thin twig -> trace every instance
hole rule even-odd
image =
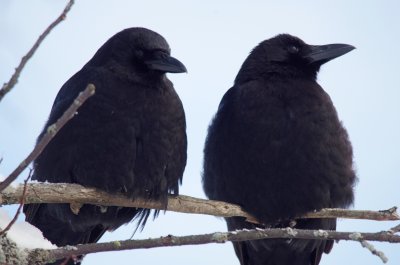
[[[7,233],[11,228],[14,223],[16,222],[24,204],[27,188],[28,181],[29,181],[32,175],[32,171],[31,169],[28,176],[24,181],[24,187],[23,192],[20,199],[20,204],[14,217],[4,230],[0,230],[0,236]]]
[[[3,84],[2,88],[0,90],[0,102],[4,96],[13,88],[18,81],[19,76],[28,61],[33,55],[41,44],[43,40],[44,40],[54,27],[55,27],[66,18],[67,13],[69,12],[71,8],[74,3],[74,0],[70,0],[59,17],[52,23],[46,28],[46,29],[39,37],[32,47],[24,57],[22,57],[21,61],[17,68],[16,68],[14,73],[8,82]]]
[[[133,201],[120,194],[114,195],[92,188],[88,188],[77,184],[53,183],[29,183],[25,204],[36,203],[65,203],[90,204],[108,206],[136,207],[143,208],[159,209],[163,210],[164,206],[160,202],[137,199]],[[237,205],[219,201],[207,200],[182,195],[178,196],[169,196],[167,210],[184,213],[188,213],[203,214],[224,217],[240,216],[250,218],[252,217]],[[400,220],[399,216],[396,212],[388,211],[367,211],[355,210],[333,209],[324,209],[319,212],[314,212],[307,214],[300,218],[344,218],[361,219],[381,221],[384,220]],[[22,185],[15,187],[10,187],[0,193],[0,205],[16,204],[22,192]]]
[[[32,251],[30,255],[30,261],[33,265],[37,260],[44,261],[61,259],[68,256],[75,255],[82,255],[92,253],[123,250],[134,249],[145,249],[159,247],[175,246],[192,245],[196,245],[212,243],[224,243],[230,241],[240,241],[277,238],[292,239],[321,239],[361,241],[363,240],[378,241],[396,243],[400,243],[400,236],[390,234],[386,232],[372,233],[346,232],[342,232],[323,230],[304,230],[288,228],[282,229],[265,229],[245,230],[226,232],[219,232],[208,234],[184,236],[177,237],[170,235],[154,239],[135,240],[115,241],[111,242],[86,244],[61,248],[50,250],[41,250],[37,249]]]
[[[360,241],[360,242],[362,246],[363,247],[369,250],[372,254],[377,256],[381,259],[383,263],[387,263],[388,262],[388,258],[386,256],[383,252],[376,249],[372,244],[365,240]]]
[[[328,218],[325,216],[330,216],[333,218],[339,217],[337,218],[356,219],[361,219],[381,221],[394,220],[400,220],[399,216],[396,212],[397,207],[391,207],[390,209],[377,211],[373,211],[361,210],[363,211],[355,210],[349,210],[336,208],[328,209],[323,209],[317,212],[308,213],[304,218]]]
[[[389,230],[390,233],[394,234],[400,232],[400,224],[398,225],[397,225]]]
[[[57,121],[57,122],[49,126],[45,134],[42,138],[37,144],[33,150],[19,165],[4,181],[0,183],[0,192],[2,191],[17,178],[20,173],[35,159],[37,158],[42,151],[50,141],[59,131],[75,114],[78,108],[90,97],[95,94],[95,86],[89,83],[85,90],[80,93],[71,105]]]

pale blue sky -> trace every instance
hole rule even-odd
[[[203,197],[200,176],[202,160],[202,150],[208,124],[222,96],[231,85],[241,64],[253,47],[263,40],[280,33],[291,33],[312,44],[346,43],[356,46],[356,50],[322,66],[318,81],[330,95],[353,143],[359,182],[356,188],[356,209],[385,209],[395,205],[400,206],[399,178],[400,116],[400,49],[400,15],[400,2],[396,1],[211,1],[123,1],[77,0],[67,19],[53,31],[24,70],[16,87],[0,104],[0,154],[4,159],[0,167],[0,174],[8,175],[33,147],[36,137],[44,124],[55,96],[62,84],[88,61],[94,53],[110,36],[127,27],[142,26],[158,32],[166,38],[172,49],[172,54],[187,66],[188,74],[169,75],[184,104],[187,118],[189,147],[188,162],[181,191],[185,195]],[[0,82],[7,81],[20,60],[40,34],[59,14],[67,1],[39,0],[34,1],[12,0],[0,0]],[[115,252],[89,255],[83,264],[168,264],[183,265],[218,264],[222,265],[239,264],[230,243],[218,245],[207,245]],[[168,212],[146,226],[144,232],[135,234],[135,238],[156,237],[169,234],[186,235],[226,230],[224,220],[206,216],[177,214]],[[331,254],[324,256],[321,264],[381,264],[380,260],[355,242],[341,242],[336,244]],[[337,229],[347,231],[377,231],[389,229],[396,223],[340,220]],[[390,260],[388,264],[400,264],[400,247],[396,245],[374,243],[378,249],[383,250]],[[103,236],[103,241],[128,239],[135,226],[130,224]]]

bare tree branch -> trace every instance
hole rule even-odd
[[[46,28],[46,29],[39,37],[32,47],[24,57],[22,57],[21,61],[17,68],[16,68],[14,73],[8,82],[3,84],[2,88],[0,90],[0,102],[6,94],[14,87],[18,80],[20,74],[28,61],[34,54],[43,41],[51,31],[54,28],[61,22],[65,19],[67,14],[70,10],[73,4],[74,4],[74,0],[70,0],[59,17],[52,23]]]
[[[361,210],[349,210],[336,208],[330,209],[323,209],[317,212],[308,213],[304,218],[328,218],[328,216],[333,217],[351,219],[362,219],[379,221],[396,220],[400,220],[400,217],[397,213],[397,207],[391,207],[390,209],[377,211]]]
[[[75,184],[55,183],[30,183],[26,193],[25,204],[38,203],[61,203],[90,204],[108,206],[114,206],[133,207],[148,208],[164,210],[163,204],[159,202],[137,199],[134,202],[122,195],[112,195],[102,191],[92,188],[88,188]],[[256,219],[241,209],[241,207],[233,204],[217,201],[200,199],[182,195],[180,196],[169,196],[168,205],[166,210],[184,213],[188,213],[203,214],[224,217],[241,216],[254,220]],[[355,210],[333,209],[324,209],[319,212],[313,212],[299,218],[344,218],[374,220],[378,221],[387,220],[400,220],[400,216],[396,213],[395,208],[383,211],[367,211]],[[23,184],[16,187],[10,187],[0,193],[0,205],[17,204],[23,192]]]
[[[17,220],[20,213],[24,204],[26,193],[28,181],[30,180],[32,172],[32,170],[31,169],[28,176],[24,181],[24,185],[23,192],[20,198],[20,204],[14,217],[11,221],[6,227],[5,229],[0,231],[0,236],[6,233],[7,233],[12,226],[16,221]]]
[[[362,247],[366,248],[367,249],[374,255],[375,255],[381,259],[383,263],[387,263],[388,262],[388,258],[386,256],[383,252],[376,249],[372,244],[365,240],[361,240],[363,241],[360,241]]]
[[[394,234],[400,232],[400,224],[398,225],[397,225],[389,230],[389,232],[393,233]]]
[[[57,121],[57,122],[49,126],[46,133],[42,138],[37,144],[33,150],[19,165],[4,181],[0,183],[0,192],[4,190],[10,183],[14,181],[23,170],[35,159],[36,159],[45,147],[50,141],[58,132],[75,114],[78,108],[90,97],[95,94],[95,86],[89,83],[85,90],[80,93],[71,105]]]
[[[175,246],[192,245],[196,245],[212,243],[224,243],[228,241],[239,241],[280,238],[289,239],[325,239],[358,241],[360,242],[366,240],[396,243],[400,243],[400,237],[387,232],[371,233],[347,232],[342,232],[323,230],[303,230],[288,228],[283,229],[267,229],[245,230],[226,232],[219,232],[199,235],[181,236],[178,237],[170,235],[155,239],[133,240],[116,241],[104,243],[96,243],[65,247],[51,250],[45,250],[35,249],[29,253],[29,261],[34,264],[51,260],[61,259],[65,257],[82,255],[92,253],[123,250],[134,249],[145,249],[159,247]]]

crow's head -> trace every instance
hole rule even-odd
[[[187,72],[186,67],[178,60],[170,56],[170,49],[168,44],[164,38],[156,32],[143,28],[128,28],[116,34],[107,41],[96,53],[92,59],[88,64],[92,65],[114,67],[121,69],[122,66],[127,71],[131,71],[137,74],[152,74],[177,73]]]
[[[294,77],[298,76],[311,78],[315,79],[321,65],[331,60],[347,53],[356,48],[355,47],[345,44],[311,45],[307,44],[299,38],[286,34],[281,34],[264,41],[255,47],[243,64],[235,82],[241,82],[248,81],[257,77],[264,77],[274,75],[279,75],[289,77]]]

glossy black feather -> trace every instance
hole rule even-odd
[[[65,125],[34,162],[34,180],[53,182],[77,183],[84,186],[93,187],[112,193],[122,193],[131,199],[140,198],[160,200],[166,205],[168,193],[177,194],[186,163],[186,152],[187,146],[185,118],[182,104],[171,83],[167,78],[163,69],[158,65],[147,66],[147,61],[163,63],[178,73],[186,71],[182,63],[170,56],[170,49],[163,37],[152,31],[142,28],[129,28],[118,33],[108,40],[85,66],[63,85],[56,98],[48,120],[38,139],[40,140],[49,125],[53,124],[69,106],[77,95],[91,82],[96,86],[96,93],[78,111],[77,115]],[[51,242],[59,246],[95,242],[108,230],[113,230],[135,218],[138,219],[138,226],[144,226],[150,213],[148,209],[113,207],[104,207],[85,205],[81,208],[78,215],[73,214],[69,204],[37,204],[24,206],[27,221],[38,227]]]
[[[346,131],[339,120],[335,109],[329,96],[315,81],[320,65],[333,58],[343,51],[323,57],[315,55],[318,46],[307,45],[298,38],[285,34],[262,42],[254,49],[243,64],[235,80],[234,86],[224,95],[217,112],[209,128],[204,151],[203,183],[206,194],[210,199],[220,200],[238,204],[261,221],[268,227],[286,227],[292,218],[313,210],[329,207],[348,207],[353,201],[353,188],[356,177],[353,168],[353,159],[352,148]],[[236,253],[242,265],[289,264],[318,264],[323,252],[328,253],[333,246],[333,241],[291,240],[259,240],[255,241],[234,243]],[[336,219],[326,220],[303,220],[297,222],[296,228],[321,229],[336,229]],[[245,222],[243,218],[227,218],[228,229],[255,228],[252,224]],[[311,58],[318,58],[318,62],[311,62]],[[342,45],[351,51],[351,46]]]

